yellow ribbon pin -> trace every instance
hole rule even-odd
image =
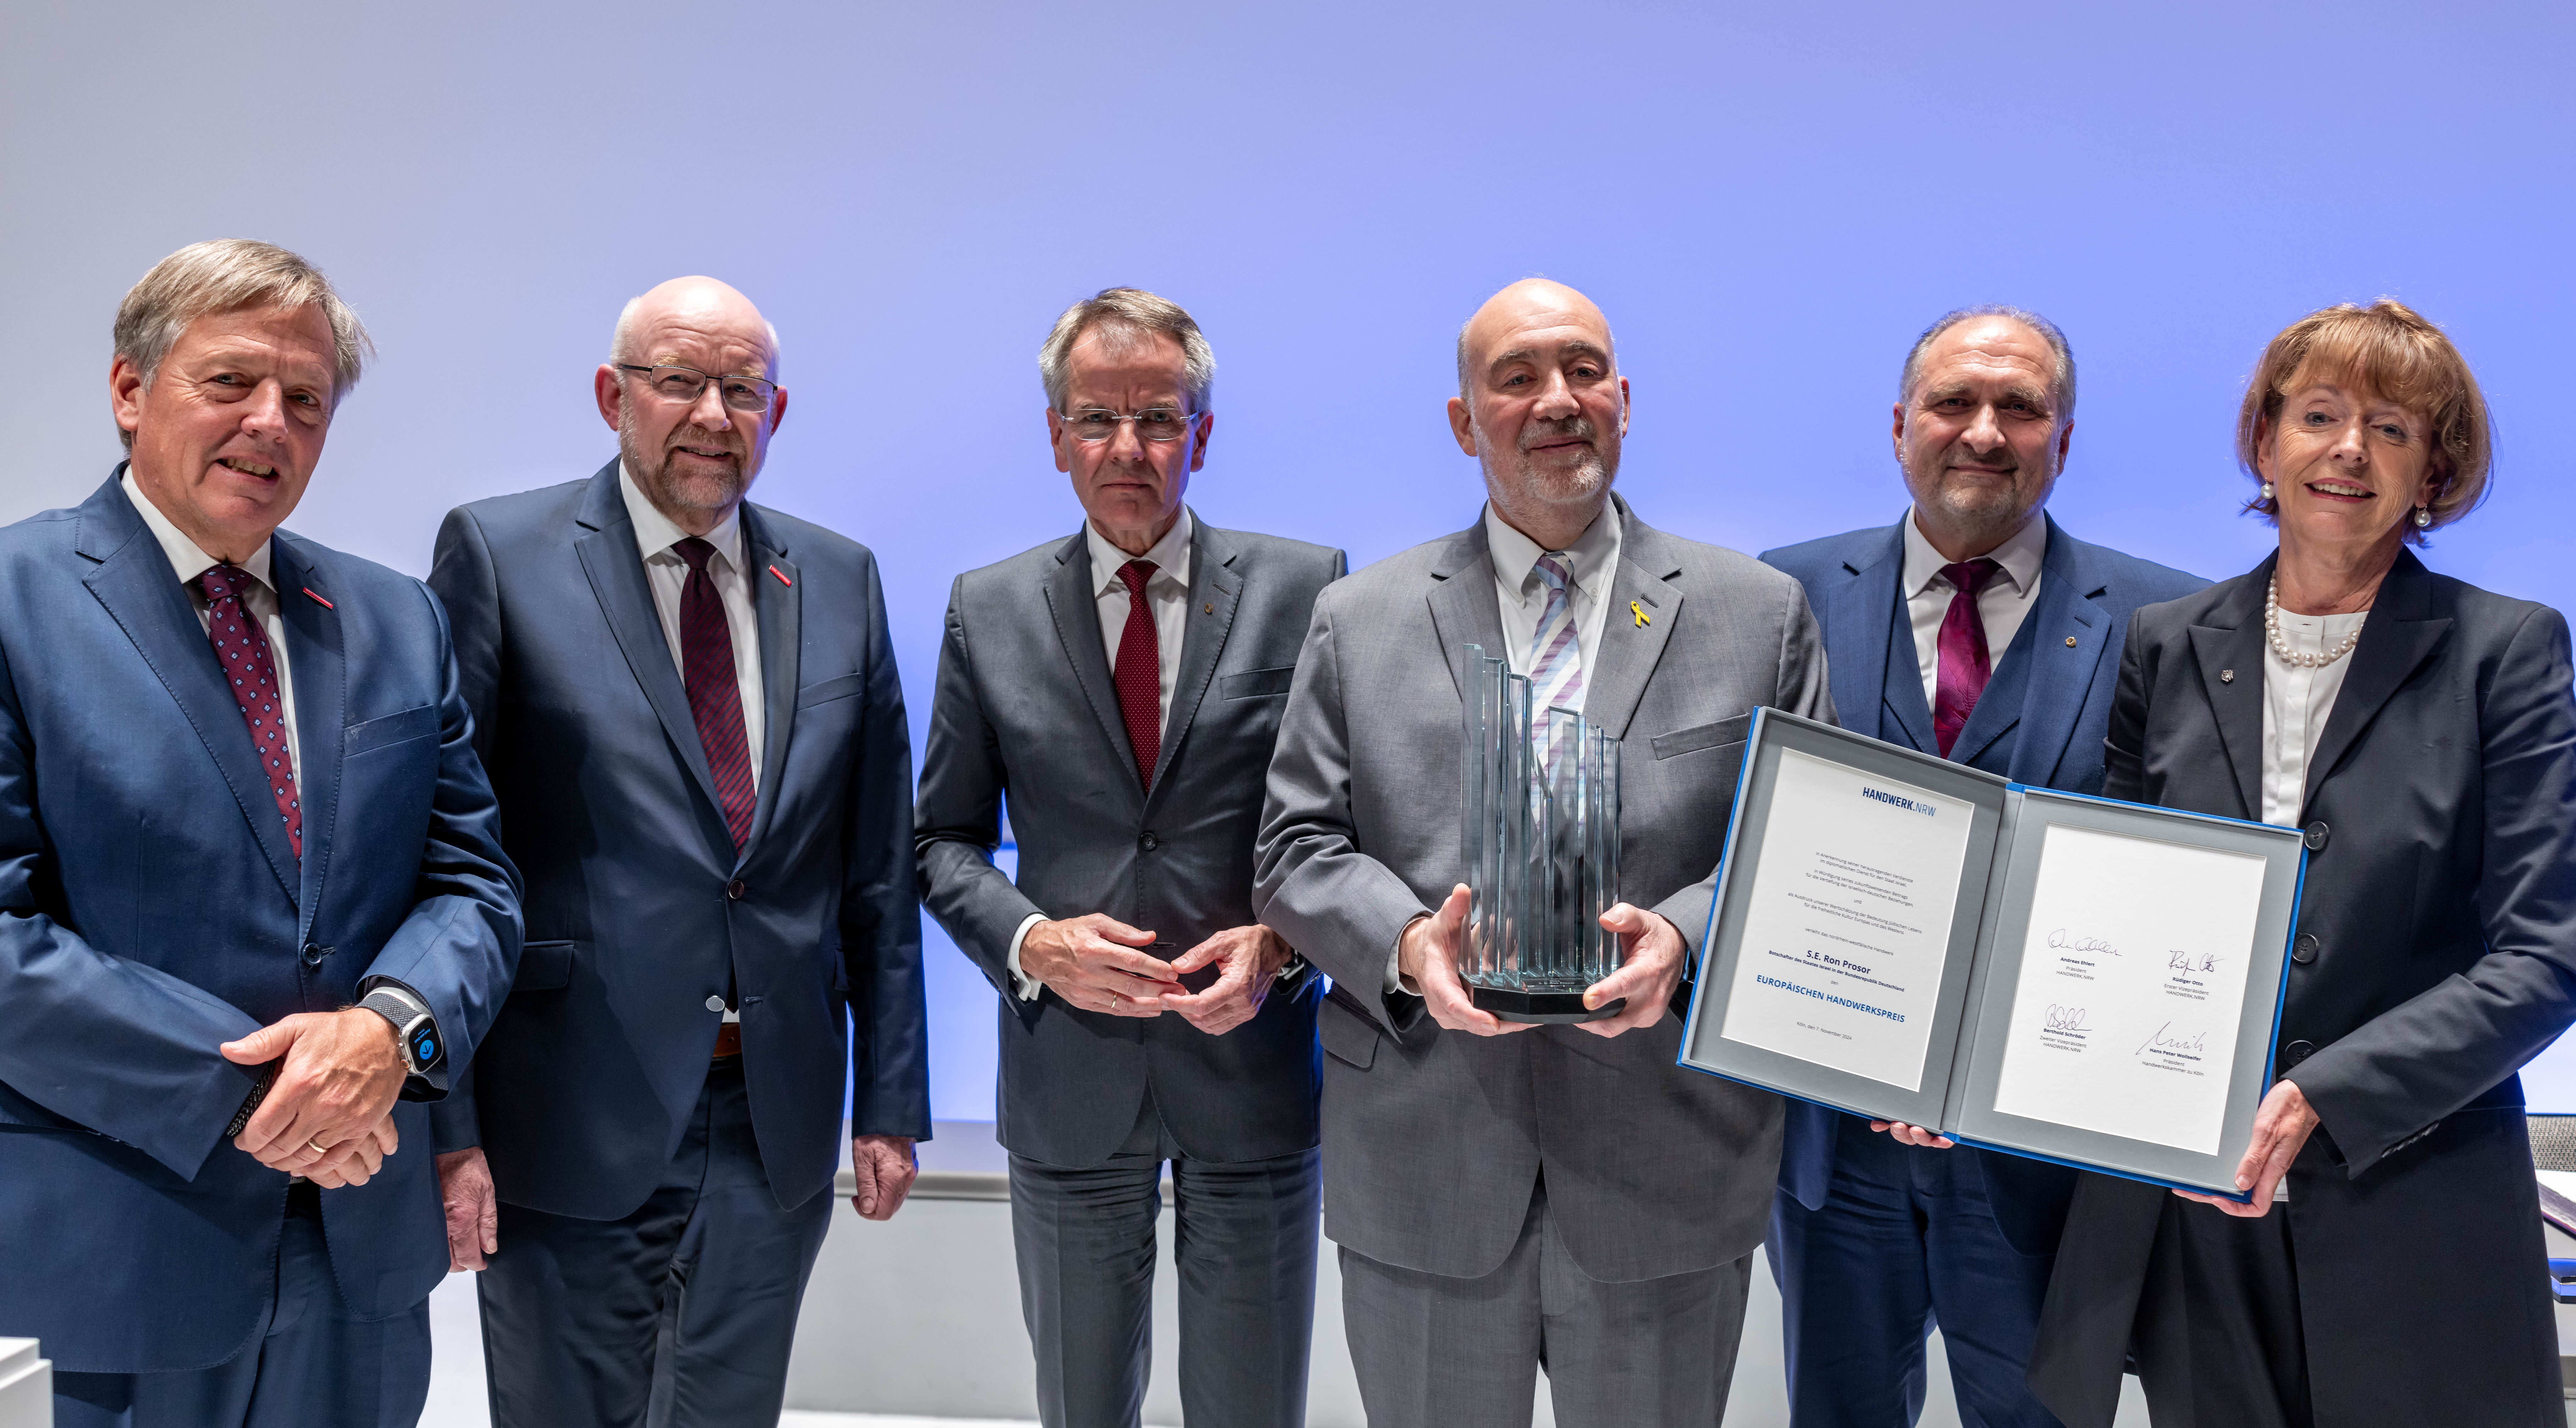
[[[1643,609],[1639,601],[1632,600],[1629,605],[1637,627],[1644,628],[1651,624],[1650,619]]]

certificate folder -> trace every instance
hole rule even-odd
[[[1766,707],[1750,730],[1680,1057],[1681,1065],[1868,1117],[1917,1124],[1974,1145],[2238,1199],[2234,1181],[2270,1071],[2306,855],[2299,830],[2040,789]]]

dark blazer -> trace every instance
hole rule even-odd
[[[1952,748],[1951,759],[2029,785],[2089,794],[2101,790],[2102,746],[2116,684],[2120,634],[2137,607],[2189,595],[2208,583],[2195,576],[2071,538],[2048,516],[2039,595]],[[1835,705],[1847,728],[1926,753],[1939,753],[1902,586],[1904,547],[1902,520],[1763,553],[1760,559],[1801,581],[1824,634]],[[2028,1255],[2054,1252],[2074,1183],[2074,1170],[2026,1158],[1963,1147],[1983,1174],[1999,1227],[2014,1248]],[[1792,1100],[1785,1122],[1781,1185],[1809,1210],[1822,1209],[1831,1179],[1839,1111]]]
[[[1516,1245],[1542,1172],[1555,1228],[1570,1258],[1592,1279],[1623,1283],[1706,1269],[1748,1254],[1761,1242],[1776,1184],[1780,1097],[1676,1068],[1681,1016],[1606,1041],[1574,1026],[1547,1026],[1495,1039],[1442,1031],[1415,995],[1383,992],[1386,962],[1407,922],[1437,905],[1466,874],[1461,847],[1461,643],[1503,648],[1493,565],[1481,521],[1356,572],[1319,597],[1272,765],[1259,849],[1258,908],[1336,982],[1317,1023],[1325,1060],[1325,1230],[1336,1243],[1384,1264],[1460,1278],[1489,1274]],[[1702,941],[1751,712],[1759,704],[1830,721],[1822,643],[1797,583],[1742,554],[1676,537],[1645,524],[1615,495],[1607,517],[1624,525],[1599,651],[1587,652],[1585,714],[1622,741],[1621,896],[1670,920],[1693,949]]]
[[[679,671],[670,656],[612,461],[588,480],[475,503],[452,511],[441,528],[431,580],[454,618],[461,679],[503,813],[505,842],[527,876],[528,954],[470,1082],[439,1114],[440,1150],[481,1144],[502,1200],[558,1214],[615,1219],[640,1206],[675,1151],[700,1094],[721,1018],[705,1002],[738,987],[744,1067],[760,1154],[776,1202],[790,1208],[828,1187],[837,1163],[845,1095],[856,1133],[930,1135],[918,918],[909,887],[910,759],[908,730],[873,555],[845,537],[748,502],[740,509],[762,657],[766,728],[751,836],[738,855],[724,823]]]
[[[1014,933],[1031,912],[1059,919],[1098,911],[1155,933],[1173,957],[1216,931],[1252,923],[1253,848],[1275,736],[1316,594],[1347,569],[1340,550],[1204,525],[1193,511],[1194,548],[1186,632],[1151,793],[1140,784],[1100,634],[1088,542],[1082,532],[958,577],[953,586],[917,810],[918,877],[922,902],[1000,992],[999,1136],[1012,1152],[1056,1166],[1092,1167],[1120,1149],[1149,1090],[1171,1136],[1191,1159],[1230,1163],[1290,1154],[1316,1145],[1315,976],[1282,981],[1252,1021],[1213,1038],[1173,1013],[1145,1020],[1084,1012],[1047,991],[1025,1002],[1013,990],[1006,963]],[[1016,883],[991,865],[1005,796],[1018,854]]]
[[[85,503],[0,529],[0,1333],[39,1336],[59,1372],[137,1373],[212,1367],[244,1349],[271,1294],[289,1180],[222,1140],[251,1086],[249,1071],[222,1058],[217,1046],[294,1013],[341,1010],[371,974],[396,978],[425,998],[447,1042],[447,1065],[409,1083],[393,1115],[403,1145],[366,1184],[320,1194],[334,1276],[353,1315],[376,1320],[417,1306],[446,1273],[447,1256],[424,1097],[440,1096],[492,1024],[519,952],[518,882],[503,852],[439,604],[418,581],[279,530],[271,543],[302,764],[303,858],[295,857],[232,693],[182,584],[120,483],[122,468]]]
[[[2535,1281],[2545,1255],[2516,1070],[2576,1020],[2576,734],[2567,625],[2559,612],[2431,573],[2404,552],[2380,591],[2310,767],[2302,813],[2311,846],[2275,1060],[2322,1118],[2289,1174],[2289,1219],[2316,1419],[2320,1425],[2537,1422],[2560,1401],[2552,1307]],[[2266,563],[2248,575],[2137,614],[2130,628],[2108,745],[2107,796],[2248,819],[2260,817]],[[2029,1377],[2035,1392],[2070,1425],[2109,1424],[2165,1190],[2087,1174],[2070,1216]]]

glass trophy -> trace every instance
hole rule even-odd
[[[1471,680],[1463,704],[1463,845],[1472,900],[1459,955],[1459,970],[1475,1006],[1509,1022],[1574,1023],[1617,1015],[1624,998],[1590,1010],[1582,1004],[1587,989],[1621,964],[1619,938],[1599,925],[1600,915],[1619,901],[1620,742],[1569,709],[1534,707],[1530,681],[1473,643],[1463,647]]]

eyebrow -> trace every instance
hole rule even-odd
[[[1588,357],[1600,362],[1605,366],[1609,365],[1609,355],[1603,348],[1588,342],[1578,340],[1562,344],[1558,350],[1562,357],[1571,358]],[[1536,348],[1521,347],[1510,349],[1497,355],[1488,366],[1489,375],[1515,362],[1538,360],[1539,354]]]
[[[2053,409],[2049,394],[2046,389],[2017,383],[2005,389],[2001,396],[2006,399],[2018,399],[2044,410]],[[1952,382],[1926,390],[1921,400],[1927,404],[1958,396],[1973,396],[1973,390],[1967,382]]]

